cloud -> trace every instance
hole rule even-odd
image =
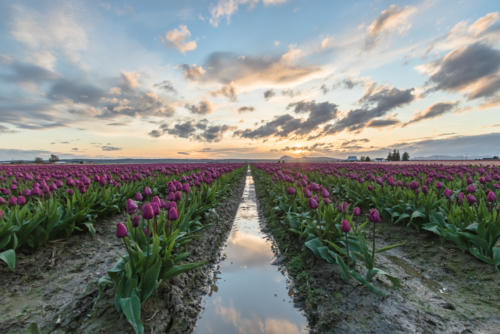
[[[182,155],[190,155],[190,153],[186,152],[184,152],[180,151],[182,152],[177,152],[177,154]]]
[[[102,151],[118,151],[122,150],[122,148],[108,145],[103,145],[101,148]]]
[[[486,98],[494,96],[500,89],[500,51],[481,43],[475,43],[465,47],[461,47],[453,50],[442,59],[419,68],[430,75],[429,82],[433,85],[427,92],[439,90],[462,92],[466,95],[468,99]]]
[[[15,133],[18,131],[13,130],[8,127],[4,126],[5,125],[0,124],[0,134],[6,134]]]
[[[252,112],[256,109],[254,107],[248,106],[243,106],[239,108],[238,109],[238,113]]]
[[[225,85],[219,89],[214,91],[210,92],[211,95],[215,97],[222,96],[227,97],[229,100],[233,102],[237,101],[237,91],[235,86],[231,83],[228,83],[230,84]]]
[[[314,66],[298,65],[294,65],[284,61],[279,57],[268,57],[240,56],[236,54],[228,52],[214,52],[209,55],[202,67],[194,65],[190,66],[186,64],[182,65],[183,73],[188,80],[202,82],[214,82],[226,85],[232,83],[237,86],[244,85],[267,84],[285,84],[299,81],[312,75],[319,72],[321,68]]]
[[[187,64],[183,64],[181,66],[184,75],[188,80],[195,81],[199,80],[204,75],[205,71],[202,67],[195,64],[191,66]]]
[[[416,8],[409,6],[403,8],[394,4],[382,11],[375,21],[372,22],[367,28],[367,35],[365,41],[365,50],[369,50],[375,47],[377,43],[381,41],[381,35],[386,34],[390,34],[393,30],[397,30],[401,34],[408,30],[411,26],[408,21],[409,17],[416,12]]]
[[[212,103],[208,100],[204,99],[200,101],[199,105],[190,104],[186,104],[185,107],[187,109],[192,113],[195,114],[205,115],[210,113],[214,111]]]
[[[121,77],[123,81],[124,85],[124,88],[129,89],[133,89],[139,85],[138,78],[139,80],[140,75],[139,73],[133,72],[122,71],[121,73]]]
[[[362,129],[371,121],[375,118],[383,116],[388,112],[411,102],[415,99],[414,90],[413,88],[402,90],[392,87],[378,87],[374,89],[370,88],[365,94],[359,102],[362,103],[362,108],[351,110],[345,117],[334,124],[330,124],[325,127],[325,134],[334,134],[344,130],[353,131],[357,131]]]
[[[6,70],[11,73],[0,74],[0,79],[11,82],[20,83],[41,83],[46,81],[53,80],[59,77],[55,72],[33,64],[12,60],[11,58],[0,55],[0,64],[5,66]]]
[[[365,126],[375,128],[380,128],[384,127],[393,126],[401,123],[401,121],[397,119],[389,118],[391,119],[383,119],[373,120],[366,124],[368,125]]]
[[[409,124],[437,117],[455,110],[458,105],[458,102],[440,102],[432,105],[420,112],[415,113],[412,119],[407,122],[405,126]]]
[[[162,82],[158,83],[157,82],[154,86],[159,88],[167,92],[173,93],[176,94],[177,92],[177,91],[173,85],[173,84],[171,81],[167,80],[163,80]]]
[[[87,49],[88,43],[87,32],[83,29],[84,25],[79,21],[73,6],[67,4],[40,11],[16,4],[12,6],[12,19],[10,23],[10,32],[12,37],[31,51],[29,56],[31,60],[40,66],[49,69],[53,69],[58,55],[61,54],[73,63],[80,63],[81,52]]]
[[[246,5],[250,8],[253,8],[260,0],[219,0],[216,4],[211,6],[210,11],[210,16],[209,20],[210,24],[216,27],[219,25],[220,20],[225,19],[228,24],[232,15],[237,12],[240,5]],[[262,0],[262,2],[265,6],[282,4],[288,0]]]
[[[195,50],[197,47],[196,41],[189,41],[191,34],[186,25],[179,25],[177,29],[173,29],[167,32],[164,36],[164,41],[167,46],[176,48],[180,52],[184,54],[187,52]]]
[[[317,103],[314,101],[299,101],[301,102],[292,103],[287,106],[287,109],[292,109],[297,114],[308,114],[306,119],[296,118],[288,114],[281,115],[255,129],[237,130],[234,134],[239,137],[251,139],[257,139],[269,137],[288,137],[293,134],[301,137],[318,130],[321,125],[335,119],[338,111],[337,105],[327,102]]]
[[[161,124],[159,128],[148,133],[150,136],[156,138],[166,134],[182,138],[190,139],[207,142],[216,142],[220,141],[226,132],[235,128],[227,125],[216,125],[210,124],[206,118],[198,121],[190,120],[179,122],[170,127],[166,124]]]
[[[273,89],[269,89],[264,92],[264,97],[267,101],[268,100],[275,96],[276,94],[274,90]]]

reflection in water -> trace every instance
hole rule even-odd
[[[286,277],[272,264],[274,257],[270,241],[266,240],[264,235],[260,230],[253,178],[248,174],[242,201],[238,209],[233,227],[224,250],[225,258],[220,264],[221,273],[216,282],[217,286],[212,291],[203,301],[204,308],[197,323],[194,333],[218,333],[225,334],[230,333],[251,334],[266,333],[275,334],[282,333],[297,334],[306,333],[306,319],[300,311],[295,309],[287,288]]]

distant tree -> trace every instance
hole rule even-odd
[[[34,161],[36,163],[43,163],[43,158],[39,157],[36,157]]]
[[[365,159],[366,162],[370,162],[371,160],[369,156],[366,156]]]
[[[402,156],[402,160],[405,161],[409,161],[409,157],[410,157],[408,152],[404,152]]]
[[[55,163],[55,162],[60,160],[58,156],[54,154],[51,154],[49,160],[50,163]]]
[[[493,156],[493,158],[491,159],[495,160],[499,160],[499,157],[497,156]]]

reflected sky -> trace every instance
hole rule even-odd
[[[296,334],[307,333],[307,321],[302,312],[294,308],[287,286],[287,278],[279,271],[277,266],[271,264],[275,257],[270,242],[260,230],[253,178],[248,174],[242,201],[238,209],[233,227],[223,251],[225,258],[220,264],[220,271],[211,294],[206,296],[202,303],[204,308],[199,317],[194,333],[232,333],[249,334],[268,333],[272,334],[283,333]]]

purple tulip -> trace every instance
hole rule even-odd
[[[153,218],[155,214],[154,215],[154,210],[151,204],[149,203],[147,203],[142,206],[142,217],[147,220],[149,220]]]
[[[0,198],[0,205],[7,203],[6,202],[5,198],[1,197]]]
[[[135,199],[138,201],[142,201],[143,199],[143,197],[141,193],[139,192],[137,192],[135,196]]]
[[[1,220],[3,216],[3,212],[0,208],[0,220]]]
[[[322,197],[326,198],[329,197],[329,193],[327,189],[325,188],[324,187],[321,191],[321,193]]]
[[[449,199],[453,194],[453,190],[452,190],[448,188],[447,187],[444,191],[444,196]]]
[[[138,209],[138,205],[131,199],[128,199],[126,203],[126,212],[130,215],[134,214]]]
[[[159,215],[161,211],[160,210],[160,204],[159,206],[158,202],[153,201],[151,204],[151,205],[153,209],[154,215],[157,216]]]
[[[381,219],[380,215],[377,209],[371,209],[369,213],[369,220],[374,223],[378,223],[382,220]]]
[[[152,235],[152,230],[151,232],[148,226],[146,226],[144,230],[144,234],[149,237],[153,236]]]
[[[172,220],[170,221],[177,220],[179,216],[179,215],[176,207],[171,207],[168,212],[168,220]]]
[[[467,197],[466,195],[468,203],[472,205],[473,204],[477,201],[474,195],[470,194],[467,194]]]
[[[178,190],[175,194],[175,201],[181,201],[182,199],[182,193],[179,191]]]
[[[422,193],[427,194],[428,192],[428,186],[427,185],[423,185],[421,189],[422,189]]]
[[[354,217],[355,216],[360,216],[361,214],[361,209],[359,207],[355,207],[353,210]]]
[[[490,191],[487,196],[487,201],[490,202],[496,202],[497,198],[495,193],[492,191]]]
[[[128,235],[128,231],[127,228],[123,222],[119,222],[117,225],[116,232],[115,234],[117,238],[123,238],[127,236]]]
[[[20,205],[22,205],[26,204],[26,200],[24,196],[18,196],[17,200],[17,204]]]
[[[74,192],[73,189],[70,188],[66,190],[66,193],[71,196],[75,193]]]
[[[134,217],[133,215],[131,222],[132,220],[132,226],[135,228],[139,226],[140,222],[140,217],[136,215]]]
[[[296,191],[297,190],[293,187],[288,187],[287,189],[287,193],[290,195],[295,195]]]
[[[318,202],[313,198],[309,198],[308,204],[309,202],[309,207],[312,209],[317,209],[318,207]]]
[[[17,205],[17,198],[15,196],[11,196],[9,200],[9,206],[13,206]]]
[[[147,186],[144,188],[144,192],[145,196],[150,196],[152,195],[152,191],[150,187],[148,186]]]
[[[457,196],[457,200],[459,204],[462,204],[465,198],[465,196],[463,192],[460,192]]]
[[[475,188],[474,184],[470,184],[466,187],[468,188],[466,189],[468,193],[474,193],[476,192],[476,188]]]
[[[349,223],[345,218],[342,222],[341,226],[341,230],[345,233],[346,233],[350,232],[351,228],[350,224]]]
[[[441,182],[439,181],[437,181],[435,185],[437,189],[441,189],[443,186]]]
[[[307,188],[304,188],[303,192],[305,197],[310,198],[312,195],[311,191]]]

